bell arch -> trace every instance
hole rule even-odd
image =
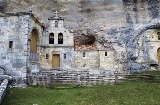
[[[49,44],[54,44],[54,33],[50,33],[49,36]]]
[[[63,33],[59,33],[58,36],[58,44],[63,44]]]

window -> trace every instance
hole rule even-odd
[[[160,32],[157,33],[158,37],[158,40],[160,40]]]
[[[49,38],[49,44],[54,44],[54,33],[50,33]]]
[[[49,59],[49,54],[46,54],[46,59]]]
[[[55,21],[55,27],[58,27],[58,21]]]
[[[85,57],[85,52],[83,52],[83,57]]]
[[[107,52],[105,52],[105,56],[107,56]]]
[[[13,48],[13,41],[9,41],[9,48]]]
[[[64,34],[60,33],[58,35],[58,44],[63,44],[63,35]]]
[[[64,54],[64,59],[66,59],[66,54]]]

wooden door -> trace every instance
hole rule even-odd
[[[55,67],[60,67],[60,55],[58,54],[53,54],[52,61],[52,66]]]
[[[160,48],[157,49],[157,55],[159,65],[160,63]]]

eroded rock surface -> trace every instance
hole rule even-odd
[[[29,11],[29,7],[35,16],[39,18],[43,23],[47,25],[47,18],[53,15],[53,11],[57,10],[60,12],[60,16],[66,20],[64,24],[67,29],[73,29],[75,33],[75,36],[81,35],[84,36],[94,36],[95,40],[94,45],[97,41],[98,45],[97,48],[108,46],[117,52],[117,62],[123,64],[125,69],[136,69],[137,70],[148,69],[148,67],[144,61],[147,60],[148,53],[148,49],[153,49],[145,44],[146,40],[145,37],[141,39],[142,33],[149,29],[160,29],[160,7],[159,9],[160,4],[160,0],[100,0],[102,1],[96,0],[40,0],[7,0],[7,7],[6,12],[10,12]],[[140,61],[137,64],[137,59]],[[92,40],[87,42],[93,42]],[[139,63],[143,61],[143,64]],[[3,7],[5,6],[0,6]]]

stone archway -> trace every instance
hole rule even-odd
[[[39,42],[39,37],[37,29],[34,28],[31,32],[30,39],[30,57],[31,61],[38,61],[39,59],[38,52],[37,54]]]
[[[129,66],[127,67],[132,70],[130,71],[133,72],[134,72],[134,68],[133,67],[137,67],[135,68],[142,67],[145,71],[147,68],[147,70],[149,69],[151,64],[157,64],[157,57],[156,52],[157,54],[156,48],[157,50],[156,46],[152,46],[156,49],[153,49],[151,45],[148,50],[148,46],[146,45],[146,41],[147,37],[145,35],[145,31],[149,30],[150,29],[160,29],[160,22],[156,21],[157,22],[151,21],[153,22],[143,25],[139,25],[135,26],[135,27],[132,33],[131,32],[132,37],[130,38],[128,43],[126,43],[126,50],[127,54],[126,55],[128,59],[125,61],[127,61]],[[142,40],[141,44],[140,42],[139,44],[139,40]],[[141,59],[143,60],[139,62],[139,59]],[[134,66],[132,67],[133,64]],[[149,50],[150,48],[150,52]],[[142,52],[142,56],[141,54]],[[135,70],[136,72],[136,69]]]
[[[138,28],[136,29],[135,30],[132,34],[134,37],[135,38],[131,39],[130,40],[127,44],[127,46],[133,45],[130,43],[133,43],[138,40],[141,34],[145,31],[149,29],[155,29],[160,28],[160,22],[155,22],[157,23],[154,22],[143,26],[138,27],[137,25]]]
[[[142,26],[141,26],[135,29],[134,30],[132,34],[132,37],[128,43],[126,44],[127,48],[126,50],[129,52],[131,52],[129,53],[134,55],[135,56],[133,57],[137,57],[137,55],[132,54],[134,53],[132,52],[136,52],[135,54],[137,53],[137,51],[141,50],[138,48],[141,47],[137,45],[139,45],[138,42],[140,39],[140,38],[146,30],[153,29],[160,29],[160,23],[153,23],[155,22],[149,24]]]

